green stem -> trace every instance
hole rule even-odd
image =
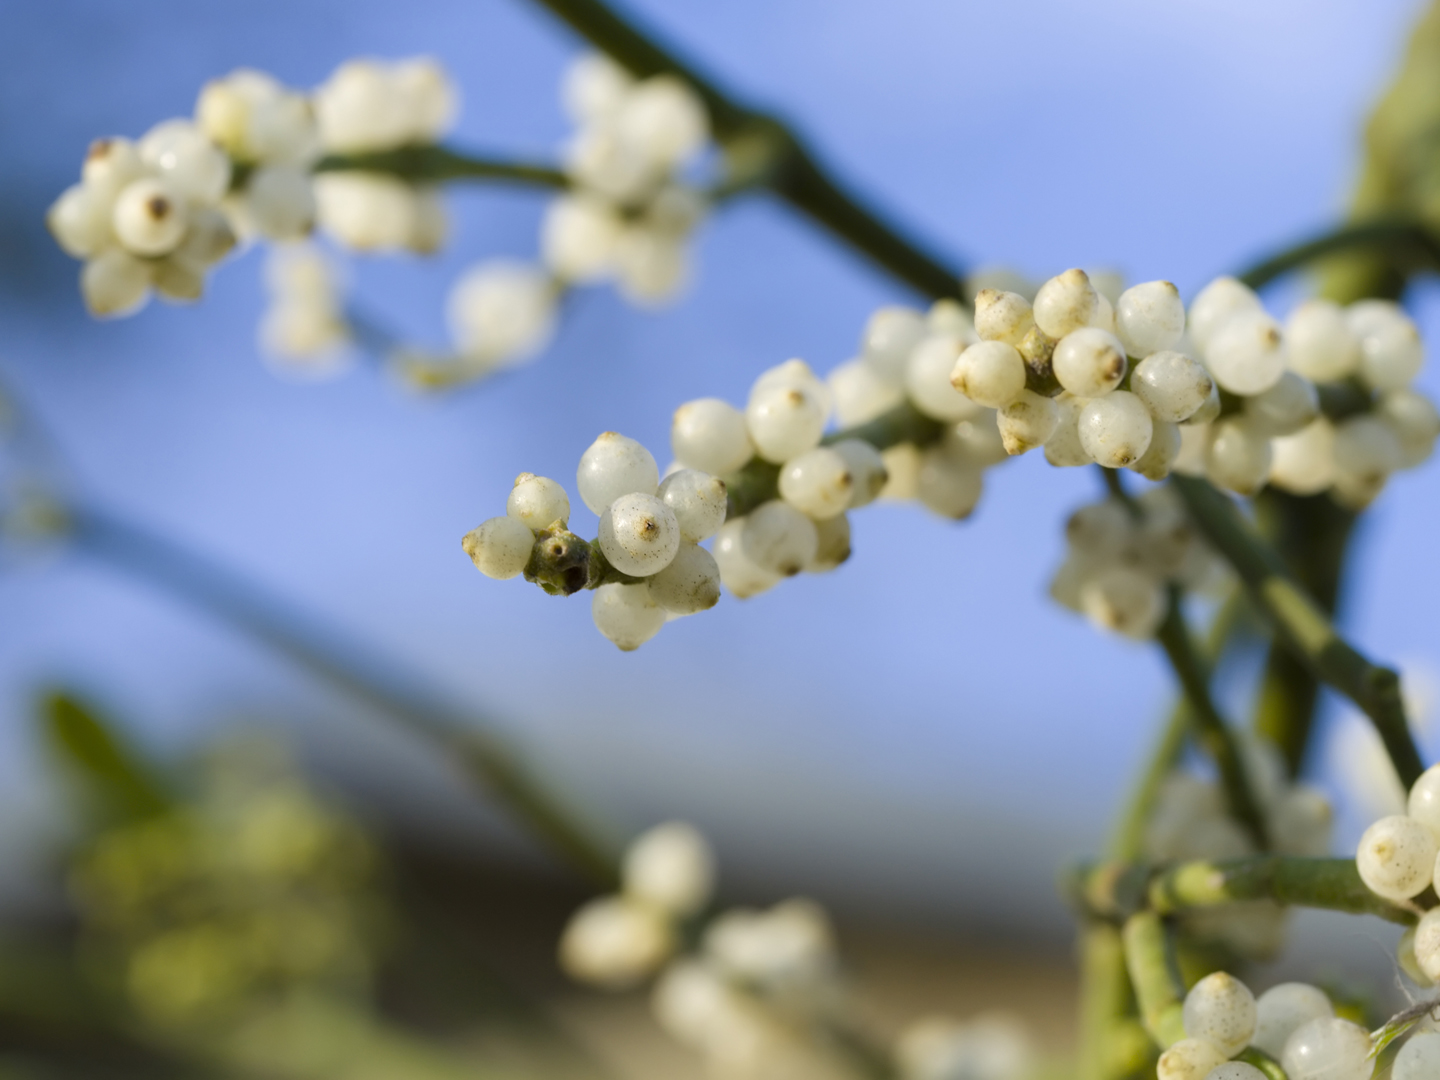
[[[1203,480],[1176,475],[1170,480],[1189,508],[1200,529],[1240,576],[1257,611],[1267,619],[1293,654],[1314,677],[1348,697],[1371,719],[1404,786],[1408,789],[1425,769],[1409,729],[1396,672],[1372,663],[1340,636],[1321,606],[1293,581],[1281,560],[1242,517],[1233,503]]]
[[[1187,714],[1192,721],[1194,737],[1216,764],[1232,815],[1248,830],[1262,850],[1268,846],[1264,818],[1249,778],[1233,731],[1220,714],[1209,689],[1210,673],[1193,640],[1183,614],[1180,589],[1171,587],[1167,613],[1155,636],[1167,656],[1189,704]]]
[[[1368,248],[1395,249],[1407,254],[1419,253],[1430,266],[1440,266],[1440,240],[1420,221],[1414,217],[1400,216],[1349,223],[1287,249],[1261,262],[1237,277],[1255,290],[1290,272],[1326,257],[1353,250]]]
[[[1157,800],[1165,782],[1174,769],[1193,725],[1189,698],[1182,694],[1173,707],[1140,780],[1137,784],[1116,827],[1109,846],[1111,857],[1122,862],[1132,862],[1141,858],[1144,851],[1144,837]],[[1244,602],[1237,592],[1231,595],[1219,610],[1211,624],[1204,649],[1208,665],[1212,667],[1218,664],[1241,622]]]
[[[1284,856],[1261,856],[1238,860],[1190,862],[1170,868],[1151,881],[1147,892],[1151,908],[1164,915],[1253,900],[1269,900],[1280,904],[1355,914],[1366,914],[1404,925],[1413,925],[1417,918],[1413,912],[1390,903],[1371,892],[1361,879],[1353,859],[1314,859]]]
[[[93,506],[73,505],[67,508],[72,541],[86,554],[175,595],[239,628],[332,684],[378,707],[386,716],[452,755],[469,777],[480,782],[507,811],[556,854],[601,887],[611,887],[617,879],[616,859],[609,846],[597,838],[576,814],[520,764],[517,753],[492,732],[482,730],[480,718],[431,694],[422,678],[377,654],[339,630],[292,608],[253,583],[149,530]]]
[[[453,180],[482,180],[508,182],[551,189],[567,189],[571,181],[563,170],[547,165],[512,161],[467,154],[439,145],[418,145],[378,152],[327,155],[314,166],[314,172],[357,171],[380,172],[408,181],[437,183]]]
[[[760,146],[768,164],[752,171],[772,192],[884,270],[929,298],[958,297],[962,294],[961,273],[911,239],[839,183],[787,124],[743,105],[716,83],[635,23],[600,0],[536,0],[580,35],[638,77],[669,73],[684,79],[705,102],[715,133],[724,145],[742,141],[749,152]]]
[[[1300,497],[1269,489],[1256,500],[1256,512],[1278,555],[1285,560],[1300,584],[1329,616],[1335,614],[1348,544],[1357,516],[1324,496]],[[1253,729],[1280,749],[1292,777],[1301,774],[1315,718],[1319,685],[1307,667],[1279,642],[1271,643],[1256,700]]]
[[[1144,911],[1127,918],[1122,931],[1127,969],[1138,1001],[1141,1018],[1154,1041],[1164,1050],[1185,1037],[1182,1016],[1185,988],[1175,966],[1168,928],[1160,915],[1152,911]]]
[[[1104,922],[1094,921],[1085,926],[1080,939],[1080,1042],[1077,1080],[1120,1080],[1139,1074],[1153,1059],[1148,1036],[1135,1018],[1135,1003],[1125,962],[1124,950],[1119,928]]]
[[[1244,902],[1264,900],[1283,905],[1374,916],[1403,925],[1413,925],[1417,917],[1412,909],[1395,905],[1373,894],[1361,879],[1353,859],[1319,859],[1274,855],[1264,855],[1232,860],[1196,860],[1158,868],[1134,864],[1101,863],[1078,866],[1064,878],[1063,888],[1070,901],[1087,917],[1118,921],[1148,910],[1165,916]]]

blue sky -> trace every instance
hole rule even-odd
[[[1094,845],[1169,696],[1154,650],[1103,638],[1043,598],[1067,510],[1097,493],[1087,470],[1051,470],[1035,455],[997,470],[977,516],[957,527],[911,507],[879,506],[854,516],[856,556],[843,568],[673,626],[635,655],[621,655],[591,628],[586,596],[565,601],[478,577],[459,550],[460,535],[502,508],[512,477],[523,469],[570,481],[578,456],[600,430],[619,429],[665,455],[669,415],[679,401],[712,394],[738,400],[759,370],[795,355],[824,370],[849,358],[869,310],[906,294],[774,204],[759,199],[725,210],[702,233],[698,281],[685,301],[657,316],[631,310],[607,291],[581,296],[550,352],[517,375],[443,399],[416,399],[368,369],[321,387],[281,383],[257,360],[253,332],[262,299],[254,253],[222,269],[203,304],[100,325],[83,316],[70,262],[43,233],[43,209],[75,177],[86,142],[187,112],[202,81],[243,63],[309,86],[350,55],[438,55],[465,93],[458,140],[481,148],[547,155],[565,135],[556,82],[578,45],[540,10],[517,0],[115,5],[61,1],[10,7],[0,54],[0,366],[59,435],[89,493],[227,561],[392,652],[495,715],[620,833],[665,816],[690,817],[714,832],[745,889],[844,893],[892,912],[1007,911],[1021,895],[1058,920],[1048,886],[1056,860]],[[1353,177],[1362,121],[1400,53],[1416,0],[1334,3],[1111,0],[1006,3],[652,0],[631,4],[729,86],[795,120],[841,173],[935,247],[971,263],[1004,263],[1038,276],[1080,264],[1175,280],[1184,292],[1337,218]],[[29,690],[46,677],[75,677],[117,706],[156,747],[180,747],[237,718],[294,721],[332,761],[472,836],[493,831],[427,757],[350,720],[355,709],[227,629],[94,566],[60,555],[0,576],[0,765],[18,821],[44,818],[26,715]],[[1429,573],[1439,482],[1433,468],[1399,479],[1369,519],[1349,597],[1349,627],[1375,654],[1436,662],[1438,581]],[[529,192],[456,194],[454,243],[437,259],[366,262],[355,271],[361,296],[409,334],[440,341],[445,284],[478,257],[533,254],[540,199]],[[1427,298],[1418,310],[1433,334],[1438,307]]]

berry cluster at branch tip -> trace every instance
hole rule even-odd
[[[1061,605],[1084,616],[1101,629],[1139,640],[1152,637],[1169,608],[1168,586],[1175,585],[1191,592],[1209,592],[1228,580],[1228,568],[1203,539],[1176,494],[1166,486],[1148,488],[1128,504],[1114,495],[1084,506],[1072,513],[1065,526],[1067,556],[1050,581],[1050,595]]]
[[[914,498],[948,518],[968,516],[980,495],[983,471],[1006,457],[997,429],[984,412],[946,384],[951,420],[923,453],[885,455],[864,439],[826,439],[825,432],[838,399],[856,408],[854,368],[905,371],[913,353],[924,364],[928,347],[950,365],[971,324],[961,307],[942,301],[926,317],[903,309],[882,309],[867,325],[861,357],[823,381],[801,360],[790,360],[760,374],[743,410],[713,397],[687,402],[674,413],[671,434],[674,462],[662,481],[654,458],[640,443],[606,432],[584,453],[577,478],[583,502],[601,518],[598,539],[589,546],[566,529],[567,521],[528,522],[537,531],[528,556],[523,531],[494,518],[467,535],[464,546],[482,572],[497,579],[524,575],[555,593],[596,588],[592,612],[604,636],[629,651],[655,635],[669,618],[701,611],[718,601],[720,584],[741,600],[765,592],[790,575],[834,570],[849,557],[852,543],[848,513],[881,497]],[[709,551],[699,544],[713,537]]]
[[[565,971],[580,982],[615,991],[651,984],[651,1010],[663,1029],[715,1067],[768,1076],[811,1076],[829,1051],[812,1034],[827,1027],[840,1030],[849,1020],[830,919],[818,905],[803,899],[786,900],[767,909],[714,909],[715,861],[709,845],[692,826],[674,821],[653,828],[632,841],[623,858],[620,891],[590,901],[573,914],[561,936],[558,956]],[[903,1080],[1024,1080],[1036,1058],[1028,1034],[1013,1017],[991,1012],[963,1022],[928,1016],[902,1030],[894,1049],[896,1068]]]
[[[704,104],[687,83],[670,74],[636,80],[604,54],[592,53],[575,60],[564,79],[562,99],[577,129],[564,154],[572,190],[550,204],[542,230],[542,253],[545,264],[559,280],[580,285],[613,280],[626,299],[648,307],[673,298],[689,278],[688,239],[707,211],[703,194],[683,178],[710,143],[710,124]]]
[[[447,73],[431,58],[394,61],[359,59],[346,62],[312,93],[290,88],[264,72],[243,68],[203,86],[192,119],[165,121],[136,143],[120,138],[98,140],[89,150],[81,182],[64,193],[50,209],[48,224],[63,249],[86,262],[80,284],[88,307],[95,316],[130,315],[154,292],[175,301],[199,299],[208,270],[240,242],[301,242],[317,230],[339,248],[356,253],[436,252],[450,233],[439,182],[424,172],[425,156],[453,129],[459,96]],[[563,100],[579,129],[564,152],[563,191],[545,212],[538,260],[491,259],[474,264],[451,288],[446,306],[452,344],[442,352],[391,342],[383,345],[400,374],[421,385],[448,385],[527,360],[539,353],[553,336],[559,298],[567,288],[613,280],[628,299],[650,307],[674,298],[689,277],[689,240],[707,210],[702,189],[686,179],[710,144],[709,116],[696,93],[673,75],[636,80],[603,55],[586,55],[565,74]],[[276,275],[271,284],[275,302],[261,329],[261,344],[289,371],[307,359],[309,375],[334,372],[337,342],[358,337],[334,303],[316,301],[313,278]]]
[[[1375,894],[1394,903],[1415,908],[1416,900],[1429,889],[1440,889],[1440,764],[1421,774],[1409,791],[1406,813],[1388,816],[1373,823],[1362,835],[1356,854],[1356,867],[1366,886]],[[1427,987],[1440,983],[1440,907],[1423,912],[1417,925],[1402,937],[1398,956],[1402,967],[1415,984]]]
[[[1256,997],[1243,982],[1222,970],[1201,978],[1188,992],[1181,1010],[1185,1037],[1161,1053],[1156,1072],[1158,1080],[1266,1080],[1266,1073],[1251,1063],[1234,1060],[1250,1047],[1280,1064],[1289,1080],[1369,1080],[1373,1072],[1371,1035],[1362,1027],[1338,1016],[1325,991],[1305,983],[1281,983]],[[1426,1053],[1423,1034],[1410,1041],[1421,1045],[1419,1053]]]
[[[1206,477],[1220,488],[1249,496],[1268,483],[1300,495],[1329,491],[1344,505],[1357,509],[1372,501],[1392,473],[1426,461],[1440,432],[1440,413],[1410,385],[1424,358],[1417,330],[1397,304],[1367,300],[1343,309],[1322,299],[1302,302],[1282,325],[1266,313],[1256,293],[1232,278],[1217,278],[1198,294],[1187,312],[1175,286],[1163,281],[1143,283],[1107,298],[1082,270],[1072,269],[1044,283],[1031,300],[1021,293],[984,288],[976,296],[975,324],[981,341],[963,352],[953,370],[953,384],[977,402],[997,409],[1011,453],[1042,445],[1052,465],[1129,468],[1155,481],[1174,471]]]
[[[1358,372],[1326,390],[1351,411],[1343,421],[1320,415],[1321,395],[1305,375],[1283,367],[1287,361],[1310,372],[1335,373],[1315,359],[1314,312],[1331,310],[1312,301],[1291,317],[1293,346],[1275,345],[1280,366],[1260,380],[1230,353],[1233,328],[1266,319],[1253,293],[1231,279],[1219,279],[1203,290],[1190,311],[1190,331],[1207,342],[1202,362],[1186,355],[1186,311],[1169,282],[1153,282],[1118,291],[1112,304],[1083,271],[1073,270],[1046,281],[1029,301],[1022,292],[980,289],[973,320],[959,303],[942,299],[925,312],[895,305],[878,309],[864,326],[858,355],[819,379],[803,361],[791,360],[759,375],[742,410],[714,397],[688,402],[676,411],[671,431],[675,464],[729,484],[729,512],[715,531],[710,553],[722,584],[739,599],[760,594],[793,573],[834,569],[850,554],[849,512],[881,497],[914,500],[946,518],[963,519],[977,507],[988,468],[1042,445],[1051,464],[1125,466],[1154,481],[1195,464],[1181,449],[1201,437],[1210,449],[1199,467],[1213,482],[1236,492],[1254,492],[1224,468],[1228,431],[1262,432],[1265,463],[1254,481],[1298,491],[1294,473],[1268,464],[1292,462],[1289,438],[1311,439],[1314,431],[1376,431],[1375,440],[1339,438],[1330,488],[1341,503],[1357,505],[1360,485],[1373,498],[1389,472],[1353,484],[1359,446],[1379,440],[1407,446],[1406,465],[1424,460],[1440,427],[1427,400],[1399,384],[1419,366],[1418,352],[1397,359],[1398,342],[1419,347],[1413,325],[1395,306],[1333,309],[1342,329],[1354,322]],[[1066,528],[1070,551],[1051,584],[1053,598],[1108,630],[1137,639],[1152,637],[1166,613],[1170,585],[1203,592],[1228,580],[1224,564],[1204,542],[1173,491],[1153,487],[1129,502],[1110,498],[1075,512]],[[640,582],[668,566],[670,546],[642,563],[615,552],[621,534],[605,536],[598,541],[613,574],[573,575],[577,586],[605,589],[595,606],[597,625],[624,649],[643,643],[672,615],[700,609],[692,604],[668,605]],[[615,518],[623,523],[658,492],[647,474],[641,486],[617,494],[642,497]],[[909,417],[909,429],[884,435],[862,428],[898,413]],[[515,576],[528,566],[517,547],[502,573],[483,559],[476,562],[490,576]],[[667,537],[669,524],[660,516],[653,534]],[[832,416],[846,428],[826,436]],[[691,552],[695,573],[709,561]]]
[[[46,221],[63,250],[84,262],[79,284],[87,306],[97,316],[125,315],[141,308],[154,291],[167,300],[190,301],[202,295],[206,272],[236,245],[235,229],[221,207],[231,182],[231,162],[196,125],[183,119],[159,123],[137,142],[121,138],[100,139],[91,145],[83,165],[81,182],[66,190],[50,208]]]

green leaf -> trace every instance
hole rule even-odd
[[[66,691],[57,689],[44,692],[38,704],[39,720],[47,739],[56,753],[71,769],[106,814],[126,818],[137,818],[155,815],[169,809],[172,801],[157,771],[127,744],[112,721],[103,720],[93,707]]]
[[[1422,16],[1411,35],[1405,55],[1394,80],[1373,111],[1366,129],[1363,165],[1351,206],[1351,218],[1360,221],[1397,217],[1416,219],[1433,230],[1440,229],[1440,5],[1437,1]],[[1327,263],[1324,292],[1339,302],[1350,302],[1366,296],[1398,296],[1409,274],[1433,264],[1432,254],[1412,244],[1398,249],[1351,253]]]

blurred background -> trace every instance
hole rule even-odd
[[[546,599],[520,581],[488,583],[460,552],[460,535],[497,512],[518,471],[569,479],[581,451],[604,429],[641,439],[664,463],[672,408],[699,395],[740,399],[759,370],[798,355],[823,372],[850,357],[873,308],[914,298],[766,198],[737,201],[704,226],[695,281],[684,301],[656,315],[638,313],[606,289],[580,294],[539,362],[446,397],[417,397],[365,365],[336,382],[300,386],[275,377],[254,342],[262,302],[258,253],[233,260],[193,309],[153,305],[137,318],[98,324],[83,313],[73,263],[46,234],[44,209],[76,176],[87,142],[189,113],[202,82],[243,64],[310,87],[352,55],[436,55],[465,95],[456,143],[515,156],[549,157],[566,134],[557,81],[581,45],[544,12],[519,0],[202,4],[0,3],[0,375],[51,429],[83,493],[221,561],[423,673],[455,701],[508,735],[615,840],[671,817],[695,822],[717,845],[727,900],[812,895],[836,911],[851,960],[889,1014],[1000,1003],[1023,1008],[1054,1047],[1068,1040],[1071,922],[1052,885],[1064,860],[1096,849],[1171,697],[1158,652],[1098,634],[1045,598],[1068,510],[1098,494],[1088,470],[1051,470],[1035,454],[998,470],[976,516],[959,526],[893,503],[856,516],[855,555],[843,568],[673,626],[638,653],[620,654],[592,628],[586,599]],[[1026,0],[1003,4],[832,0],[630,1],[631,9],[739,95],[792,118],[834,168],[914,233],[969,266],[999,263],[1040,278],[1075,264],[1176,281],[1183,294],[1339,219],[1357,172],[1363,122],[1399,59],[1421,2]],[[0,584],[0,885],[14,911],[44,911],[54,900],[53,850],[76,832],[73,802],[33,721],[39,688],[65,683],[106,708],[145,756],[177,766],[235,730],[277,731],[354,819],[392,839],[407,882],[464,898],[482,940],[551,993],[553,934],[582,893],[427,749],[239,633],[149,587],[64,550],[8,560]],[[1426,573],[1440,502],[1440,473],[1402,474],[1366,518],[1345,597],[1345,623],[1369,652],[1400,661],[1420,689],[1437,663],[1440,578]],[[440,256],[356,262],[358,296],[409,336],[440,342],[447,285],[478,257],[533,254],[543,194],[461,186],[450,197],[453,239]],[[1389,974],[1388,934],[1376,924],[1304,918],[1299,928],[1303,966]],[[566,1023],[632,1075],[686,1075],[687,1061],[617,1047],[604,1005],[575,1002]],[[1316,764],[1341,813],[1337,844],[1348,847],[1370,816],[1325,752]],[[944,573],[910,581],[905,553],[920,547],[952,560]],[[1412,298],[1424,333],[1440,333],[1440,293],[1423,285]],[[1343,747],[1351,717],[1329,705],[1326,739]],[[1440,392],[1434,366],[1419,385]]]

